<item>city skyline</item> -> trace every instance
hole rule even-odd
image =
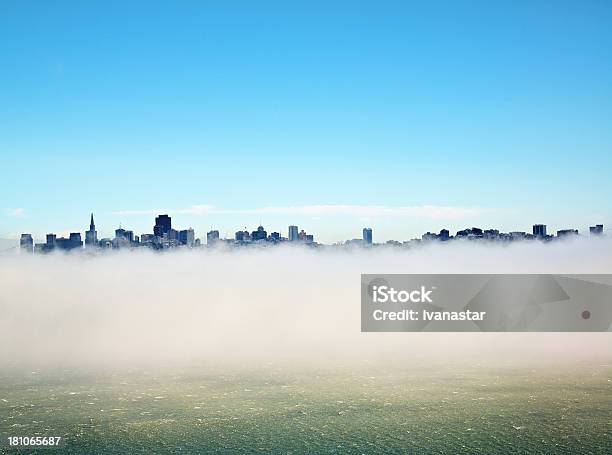
[[[47,233],[44,242],[36,242],[31,233],[22,233],[19,240],[20,250],[29,253],[35,252],[46,253],[56,250],[82,250],[119,249],[141,247],[146,247],[157,250],[181,247],[196,248],[205,245],[209,247],[222,245],[237,246],[290,243],[318,246],[330,245],[315,241],[315,235],[307,232],[296,225],[288,225],[286,238],[280,231],[268,232],[261,223],[256,230],[250,232],[246,227],[235,232],[233,237],[221,236],[218,230],[212,229],[206,233],[205,242],[197,236],[193,228],[179,229],[172,225],[172,218],[167,214],[157,215],[151,232],[136,235],[133,230],[120,227],[115,230],[114,237],[99,238],[92,211],[90,218],[90,223],[83,242],[81,232],[72,232],[67,236],[59,236],[55,233]],[[477,227],[466,228],[458,231],[453,236],[447,228],[440,229],[439,233],[429,231],[416,238],[405,241],[399,241],[395,239],[379,242],[374,241],[372,227],[363,227],[361,238],[346,239],[332,245],[342,245],[371,247],[375,245],[410,246],[424,242],[439,241],[443,242],[457,239],[480,240],[502,242],[533,240],[549,241],[557,239],[579,237],[579,229],[571,228],[557,230],[556,237],[545,224],[533,224],[531,232],[519,231],[504,232],[493,228],[485,229]],[[604,224],[589,225],[589,235],[597,237],[604,236]]]
[[[376,223],[370,223],[367,228],[355,225],[339,238],[329,241],[323,236],[317,235],[319,243],[326,244],[342,243],[346,241],[365,234],[365,228],[376,232],[377,241],[383,243],[390,241],[406,241],[421,237],[423,233],[437,232],[441,229],[451,232],[460,232],[470,225],[457,222],[444,223],[440,221],[432,223],[434,227],[423,232],[412,234],[410,229],[404,229],[405,235],[393,239],[380,234],[380,230],[376,228]],[[113,238],[115,233],[127,226],[130,232],[147,234],[150,230],[150,219],[156,212],[158,216],[169,216],[164,211],[148,211],[138,213],[139,217],[149,218],[149,227],[142,228],[142,223],[133,224],[120,222],[116,227],[105,226],[100,229],[100,222],[93,238],[97,240],[103,238]],[[212,219],[208,227],[195,227],[190,224],[186,226],[179,213],[179,217],[172,215],[170,217],[182,225],[203,234],[203,243],[205,243],[205,233],[211,230],[215,230],[221,239],[233,238],[236,230],[248,229],[248,227],[270,225],[262,220],[261,215],[257,223],[245,222],[240,228],[240,223],[229,228],[216,226]],[[80,232],[87,234],[86,230],[77,227],[73,229],[56,229],[38,230],[26,229],[21,233],[2,239],[10,241],[18,240],[23,232],[30,233],[35,240],[43,242],[49,233],[54,233],[59,236],[68,237],[71,233]],[[588,223],[586,226],[571,224],[560,225],[542,224],[551,233],[562,231],[575,231],[581,234],[587,233],[595,225],[605,226],[607,223]],[[493,229],[503,232],[531,232],[532,228],[541,224],[531,224],[526,221],[517,226],[505,228],[488,223],[481,224],[483,230]],[[290,223],[279,228],[278,223],[273,225],[273,231],[280,231],[283,236],[292,239],[291,228],[295,228],[295,237],[298,232],[298,226]],[[366,210],[391,210],[386,207],[371,207]],[[90,230],[93,223],[94,212],[90,213]],[[324,210],[327,206],[317,206],[318,209]],[[361,221],[370,221],[372,218],[362,218]],[[403,208],[419,210],[422,208]],[[437,210],[430,207],[425,210]],[[236,214],[244,213],[237,210]],[[309,232],[316,232],[309,228]],[[291,219],[287,215],[285,219]],[[303,229],[301,223],[299,229]],[[476,223],[470,226],[475,227]]]
[[[382,239],[413,237],[443,224],[454,231],[470,225],[529,230],[529,219],[562,229],[572,224],[582,230],[594,221],[611,224],[612,141],[607,120],[612,117],[612,28],[612,4],[588,0],[589,6],[568,3],[518,2],[513,8],[488,2],[380,3],[311,2],[307,5],[266,2],[239,6],[186,1],[179,4],[132,2],[119,8],[104,2],[58,2],[52,4],[5,3],[0,18],[0,52],[4,56],[0,79],[0,140],[2,180],[0,187],[0,238],[17,238],[22,233],[81,229],[80,214],[95,209],[101,226],[129,225],[143,233],[148,224],[146,212],[169,213],[183,224],[205,232],[212,224],[224,234],[241,224],[286,226],[290,222],[306,227],[326,242],[340,241],[355,226],[372,226]]]

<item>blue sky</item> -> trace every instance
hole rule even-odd
[[[120,224],[139,233],[151,231],[156,210],[169,211],[177,227],[193,226],[199,236],[212,227],[228,235],[245,226],[252,230],[260,223],[286,234],[286,225],[297,224],[326,242],[359,236],[364,225],[373,226],[375,240],[408,239],[427,230],[473,226],[526,230],[534,223],[547,223],[552,229],[612,223],[612,132],[612,3],[606,1],[452,2],[37,2],[3,1],[0,8],[0,237],[85,230],[92,210],[102,235],[109,235]]]

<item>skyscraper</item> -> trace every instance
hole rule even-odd
[[[533,235],[537,237],[546,237],[546,225],[540,224],[536,224],[534,225],[533,226]]]
[[[88,248],[96,247],[98,242],[97,239],[97,232],[95,229],[95,225],[94,220],[93,213],[91,213],[90,226],[89,230],[85,232],[85,247]]]
[[[372,243],[372,229],[370,228],[364,228],[363,231],[363,243],[367,245],[371,245]]]
[[[155,220],[155,225],[153,229],[153,234],[159,237],[163,237],[163,235],[168,233],[172,229],[171,224],[171,218],[166,214],[157,216]]]
[[[190,229],[179,231],[178,236],[178,238],[179,244],[188,246],[189,247],[193,247],[195,244],[195,234],[193,228],[188,228]]]
[[[25,234],[21,234],[20,243],[20,250],[23,252],[32,253],[34,250],[34,246],[33,239],[31,235],[32,234],[23,233]]]
[[[288,240],[291,241],[297,241],[298,239],[298,226],[292,225],[291,224],[288,228]]]
[[[52,249],[56,247],[56,243],[57,239],[56,234],[50,233],[46,235],[46,246],[48,250]]]

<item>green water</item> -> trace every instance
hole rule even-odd
[[[513,453],[572,454],[612,454],[612,367],[603,365],[584,365],[574,369],[549,367],[497,368],[492,367],[408,369],[390,367],[284,370],[279,368],[230,374],[196,369],[110,373],[88,373],[73,371],[1,371],[0,376],[0,433],[4,439],[0,445],[1,453],[100,453],[323,454],[367,454],[386,453],[409,454],[504,454]],[[63,436],[66,442],[59,448],[25,449],[8,448],[6,435],[25,436]]]

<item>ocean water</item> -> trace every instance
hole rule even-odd
[[[134,454],[204,453],[223,454],[612,454],[612,365],[587,364],[570,367],[538,366],[518,367],[402,367],[386,364],[330,368],[283,368],[272,365],[252,370],[213,370],[202,367],[104,372],[79,370],[3,370],[0,374],[0,453]],[[6,436],[63,436],[63,444],[57,448],[16,448],[7,446]]]

